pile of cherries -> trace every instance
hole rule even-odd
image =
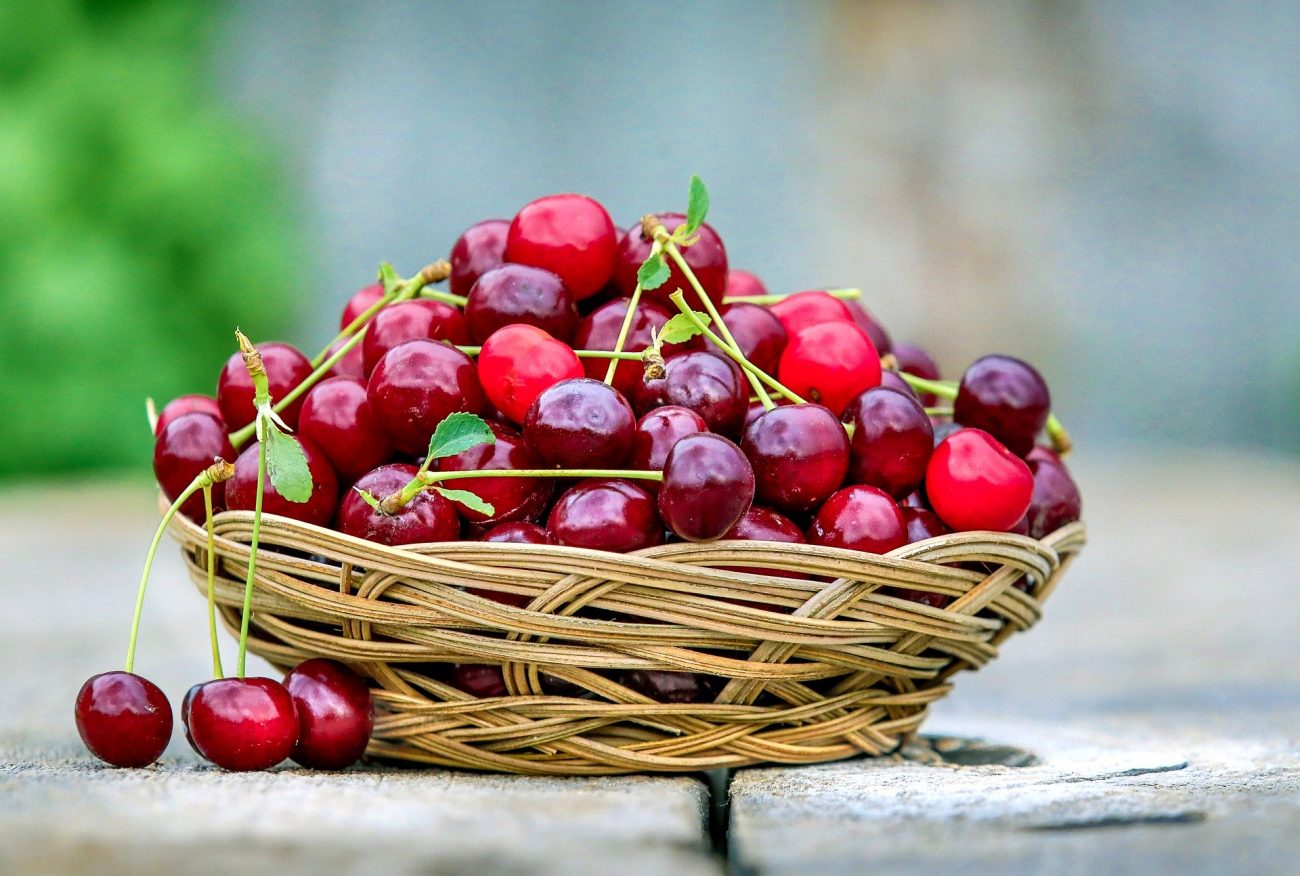
[[[722,238],[699,217],[664,212],[619,231],[598,201],[574,193],[538,198],[510,220],[480,221],[454,242],[448,263],[411,281],[389,280],[360,289],[342,309],[339,337],[315,361],[284,342],[258,345],[278,414],[300,443],[313,486],[306,502],[288,501],[266,480],[262,510],[388,545],[464,540],[561,545],[626,553],[677,540],[740,539],[812,544],[882,554],[916,541],[958,531],[991,530],[1041,538],[1080,516],[1079,490],[1045,432],[1064,445],[1044,380],[1030,364],[996,354],[975,361],[956,384],[942,381],[932,358],[916,345],[895,342],[848,290],[818,290],[773,297],[754,274],[730,268]],[[360,756],[370,732],[370,699],[363,680],[338,663],[310,659],[280,684],[268,679],[223,678],[191,689],[181,713],[198,752],[230,770],[263,768],[288,756],[310,766],[340,767]],[[157,417],[154,469],[163,492],[174,501],[215,458],[234,460],[233,478],[213,486],[214,509],[253,510],[259,481],[253,380],[238,353],[221,371],[215,396],[178,397]],[[109,763],[140,766],[158,757],[170,732],[170,709],[160,690],[137,676],[111,672],[88,682],[77,702],[78,723],[89,748]],[[690,703],[716,696],[721,680],[689,672],[635,671],[610,676],[653,701]],[[506,694],[500,667],[466,663],[446,669],[446,682],[477,697]],[[486,436],[454,453],[431,453],[431,437],[451,415],[482,417]],[[947,596],[893,588],[887,594],[942,609]],[[544,674],[549,693],[580,696],[582,689]],[[527,597],[473,590],[479,597],[523,607]],[[196,493],[179,512],[202,522],[205,508]],[[655,258],[667,266],[667,280],[645,282]],[[445,274],[450,292],[431,288]]]

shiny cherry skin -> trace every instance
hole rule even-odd
[[[787,331],[770,309],[757,305],[742,302],[729,305],[722,309],[721,315],[741,351],[752,364],[768,374],[774,374],[788,339]],[[716,350],[710,341],[709,349]]]
[[[711,431],[727,436],[738,436],[748,408],[748,384],[732,361],[701,350],[667,360],[663,378],[641,380],[634,392],[631,400],[637,413],[642,416],[651,410],[666,405],[679,405],[693,410],[703,418]]]
[[[235,353],[227,361],[220,375],[217,390],[217,400],[228,429],[233,432],[252,422],[255,416],[253,384],[240,353]],[[312,373],[313,368],[309,359],[293,346],[283,343],[272,342],[257,345],[267,373],[269,391],[273,402],[281,399]],[[280,412],[282,419],[292,428],[296,428],[298,414],[303,401],[301,397]]]
[[[480,344],[500,328],[514,324],[531,325],[542,329],[552,336],[567,343],[571,341],[580,321],[573,299],[558,275],[546,270],[525,265],[505,264],[484,273],[470,290],[465,308],[465,317],[473,343]]]
[[[906,524],[908,536],[908,543],[914,543],[925,539],[947,534],[951,531],[936,514],[926,508],[908,505],[904,505],[901,509]]]
[[[855,324],[869,337],[877,351],[882,356],[892,351],[892,340],[883,325],[868,311],[856,301],[851,300],[844,302]]]
[[[1033,538],[1040,539],[1066,524],[1080,519],[1082,508],[1081,494],[1075,482],[1062,462],[1042,459],[1034,459],[1027,462],[1034,479],[1033,491],[1026,517],[1026,534]]]
[[[458,664],[452,668],[451,679],[452,686],[476,698],[483,699],[501,697],[508,695],[501,667],[496,665],[474,664]]]
[[[807,543],[804,534],[794,522],[774,510],[752,504],[732,528],[723,535],[723,539],[750,541],[767,541],[798,544]],[[730,570],[797,579],[807,578],[801,573],[779,569],[742,567],[726,567]],[[775,610],[771,605],[754,605],[769,610]]]
[[[87,680],[77,695],[74,710],[77,729],[86,748],[99,759],[113,766],[129,768],[146,766],[153,763],[163,754],[171,735],[173,720],[172,710],[166,697],[156,685],[139,675],[122,671],[113,671],[96,675]]]
[[[358,761],[364,753],[373,729],[374,713],[371,694],[365,680],[353,670],[338,661],[322,658],[312,658],[301,663],[286,675],[283,684],[292,698],[298,721],[298,739],[289,757],[304,767],[328,770],[342,769]]]
[[[374,283],[359,289],[346,303],[341,315],[339,326],[340,330],[347,328],[360,316],[380,300],[384,294],[384,286],[380,283]]]
[[[308,392],[300,415],[298,434],[316,445],[331,463],[343,484],[350,484],[362,475],[386,461],[391,455],[392,449],[369,404],[366,383],[361,380],[335,377],[324,380]]]
[[[813,544],[850,549],[879,554],[883,554],[907,544],[907,531],[901,509],[890,496],[877,488],[863,485],[852,485],[837,492],[816,512],[808,532],[808,541]]]
[[[725,297],[729,298],[750,297],[769,294],[767,288],[760,278],[752,272],[740,269],[731,268],[728,273],[725,289]]]
[[[456,345],[470,344],[470,336],[465,317],[459,310],[446,303],[425,299],[393,303],[374,317],[361,344],[363,355],[363,367],[367,376],[371,374],[378,363],[388,351],[405,342],[418,339],[443,340]]]
[[[481,275],[503,264],[505,257],[506,240],[510,224],[509,220],[493,219],[479,222],[467,229],[455,242],[450,253],[451,273],[449,279],[449,288],[453,294],[467,296],[474,284]]]
[[[1028,466],[992,436],[980,429],[965,428],[948,436],[935,449],[928,464],[925,481],[926,494],[932,508],[949,527],[956,531],[990,530],[1006,531],[1015,526],[1028,510],[1033,493],[1034,479]]]
[[[1045,426],[1050,410],[1050,395],[1045,381],[1031,365],[1013,357],[998,355],[983,356],[971,364],[963,374],[954,404],[954,420],[965,426],[982,429],[995,437],[1014,453],[1024,458],[1033,448],[1035,440]]]
[[[155,437],[175,418],[187,413],[205,413],[219,421],[223,420],[220,408],[215,397],[199,394],[191,394],[177,397],[165,405],[159,414],[154,430]]]
[[[482,536],[481,540],[487,542],[540,545],[553,543],[550,537],[544,528],[538,524],[525,521],[509,521],[495,526],[489,530]]]
[[[755,494],[755,473],[748,459],[738,446],[720,435],[704,433],[683,437],[672,446],[664,463],[664,479],[658,494],[658,509],[664,522],[677,536],[690,541],[706,541],[719,538],[732,528],[750,506]]]
[[[300,503],[288,501],[275,490],[269,475],[263,481],[263,512],[287,517],[319,526],[328,526],[333,517],[338,501],[339,486],[337,476],[324,454],[312,441],[299,438],[312,479],[312,493],[307,502]],[[258,445],[254,442],[241,452],[234,465],[234,475],[226,484],[226,505],[231,510],[254,510],[258,467]]]
[[[623,674],[620,680],[623,685],[657,702],[682,704],[711,702],[725,685],[725,678],[700,673],[658,670],[632,670]]]
[[[203,684],[192,698],[188,718],[188,729],[199,752],[207,759],[218,766],[231,771],[251,771],[268,769],[287,759],[293,751],[299,735],[299,722],[292,696],[282,684],[268,677],[221,678]]]
[[[630,467],[641,470],[661,471],[671,448],[684,436],[707,432],[708,428],[703,418],[688,408],[675,405],[667,405],[648,412],[638,421],[633,438],[629,461]],[[647,480],[643,486],[657,493],[659,484]]]
[[[525,441],[544,465],[562,468],[619,468],[627,461],[632,444],[637,421],[630,405],[619,391],[599,380],[583,377],[560,382],[542,392],[533,403],[526,415],[523,432]]]
[[[484,342],[477,361],[478,377],[489,401],[499,412],[516,425],[522,424],[531,405],[544,390],[563,380],[582,377],[583,366],[571,347],[533,326],[513,325],[501,328]]]
[[[391,546],[422,543],[456,541],[460,534],[460,520],[452,503],[433,490],[421,490],[396,513],[390,515],[371,507],[357,491],[364,490],[381,501],[405,487],[417,475],[418,467],[407,464],[388,464],[363,475],[341,500],[335,528],[348,535]]]
[[[919,400],[920,396],[912,388],[895,370],[882,370],[881,381],[880,387],[894,389]],[[846,409],[844,416],[846,417],[850,416],[851,407]]]
[[[448,488],[471,491],[493,507],[493,513],[488,515],[453,502],[461,517],[471,523],[490,527],[501,522],[538,519],[546,510],[553,488],[554,478],[489,477],[467,479],[446,483]],[[535,452],[514,429],[499,423],[490,423],[489,427],[494,435],[494,443],[477,445],[454,455],[437,460],[433,466],[441,472],[544,468]]]
[[[180,712],[180,717],[183,730],[186,739],[192,750],[201,756],[203,755],[198,749],[189,730],[189,711],[193,698],[202,686],[203,682],[191,686],[187,691],[182,701]]]
[[[364,364],[362,343],[356,343],[342,358],[335,362],[328,373],[331,377],[342,377],[365,380],[367,375],[365,371]],[[327,359],[331,357],[351,339],[338,339],[330,344],[326,354]]]
[[[728,267],[726,250],[719,234],[706,222],[699,230],[699,240],[692,246],[680,249],[685,261],[695,275],[701,287],[715,305],[721,306],[727,285]],[[641,221],[636,221],[623,235],[619,243],[615,279],[623,295],[631,295],[636,285],[636,274],[652,250],[652,241],[644,235]],[[650,300],[676,310],[668,295],[680,288],[685,294],[685,301],[696,310],[702,310],[703,306],[692,286],[672,259],[668,259],[670,274],[668,280],[654,290],[643,290],[643,300]],[[669,233],[686,222],[686,215],[679,213],[656,214]]]
[[[153,458],[153,471],[163,492],[169,501],[174,501],[197,476],[211,465],[217,456],[231,463],[236,455],[226,433],[225,425],[221,420],[206,413],[193,412],[179,415],[170,421],[156,436]],[[195,493],[182,505],[180,512],[192,520],[201,521],[206,518],[203,495],[200,491]],[[226,505],[226,483],[215,483],[212,489],[214,513],[223,510]]]
[[[898,370],[928,380],[937,380],[941,378],[939,367],[927,351],[918,345],[907,342],[895,342],[892,346],[891,352],[897,361]],[[924,393],[919,396],[923,405],[934,407],[938,401],[937,397],[930,393]]]
[[[853,398],[863,391],[880,384],[881,368],[878,354],[868,337],[851,322],[830,321],[803,328],[792,335],[781,357],[778,372],[780,382],[799,395],[827,406],[838,416]]]
[[[485,400],[474,361],[453,347],[433,340],[412,340],[397,346],[384,355],[371,374],[367,389],[368,400],[375,417],[397,450],[422,457],[427,451],[430,439],[438,424],[450,414],[456,412],[480,413]]]
[[[574,348],[586,350],[614,350],[631,299],[619,298],[604,303],[593,310],[582,320],[574,337]],[[643,300],[637,307],[622,349],[628,352],[640,352],[651,346],[651,332],[662,327],[673,316],[665,307]],[[617,365],[613,386],[630,399],[642,377],[645,367],[637,361],[622,361]],[[704,348],[702,339],[698,336],[680,344],[666,344],[661,348],[665,358]],[[586,375],[592,379],[603,380],[608,367],[608,360],[595,358],[582,359]]]
[[[629,481],[613,479],[587,479],[570,488],[558,498],[550,513],[545,528],[555,544],[625,553],[657,545],[662,541],[663,528],[652,497],[646,490]]]
[[[916,489],[924,478],[927,464],[934,445],[933,428],[929,418],[915,397],[890,388],[874,387],[857,396],[845,411],[854,426],[849,482],[879,487],[899,501]]]
[[[850,443],[844,427],[836,415],[823,405],[811,404],[779,406],[757,417],[745,428],[741,447],[751,464],[755,475],[757,501],[788,514],[804,514],[818,507],[843,484],[850,463]]]
[[[804,328],[827,322],[854,322],[853,316],[845,302],[821,290],[808,290],[789,295],[772,304],[770,310],[784,326],[788,335],[792,336]]]
[[[523,207],[512,221],[508,230],[505,254],[505,261],[546,269],[558,275],[576,301],[598,294],[613,276],[618,247],[617,233],[609,214],[599,202],[580,194],[557,194],[538,199]]]

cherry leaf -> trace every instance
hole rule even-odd
[[[689,188],[686,232],[688,236],[694,233],[704,223],[709,207],[709,196],[704,183],[698,175],[692,175]]]
[[[432,460],[452,456],[479,445],[495,443],[495,436],[488,424],[479,416],[465,412],[456,412],[447,416],[438,424],[430,441],[428,459]]]
[[[433,486],[434,491],[451,501],[461,505],[470,510],[489,516],[495,513],[494,505],[486,502],[476,494],[467,490],[448,489],[440,486]]]
[[[275,491],[289,502],[304,503],[310,500],[313,490],[312,475],[302,446],[296,438],[281,431],[269,421],[263,437],[266,454],[266,466],[267,474]]]
[[[679,344],[703,333],[703,328],[695,323],[687,313],[679,313],[667,321],[659,331],[657,336],[660,343],[665,344]],[[706,315],[691,311],[703,326],[707,326],[710,322],[710,318]]]
[[[655,289],[663,285],[668,279],[670,275],[670,270],[662,254],[658,252],[653,252],[640,267],[637,274],[637,281],[643,291]]]

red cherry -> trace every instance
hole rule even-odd
[[[925,508],[905,505],[901,509],[907,527],[908,543],[913,543],[952,532],[935,513]]]
[[[869,338],[851,322],[827,322],[805,328],[792,335],[781,357],[778,372],[780,382],[797,394],[824,405],[838,416],[853,398],[863,391],[880,384],[881,372],[879,357]]]
[[[816,514],[808,531],[808,539],[812,544],[852,549],[872,553],[883,554],[907,544],[907,531],[900,507],[883,491],[870,486],[854,485],[845,488],[833,494]]]
[[[1022,458],[1033,449],[1035,440],[1045,426],[1050,410],[1050,396],[1047,385],[1037,370],[1024,361],[1009,356],[989,355],[972,362],[963,375],[954,404],[954,420],[965,426],[984,429]]]
[[[679,439],[688,435],[707,432],[708,428],[703,418],[690,409],[675,405],[669,405],[651,410],[638,421],[632,443],[629,465],[634,469],[661,471],[669,452]],[[645,485],[657,492],[658,485],[648,480]]]
[[[229,358],[220,375],[217,392],[218,403],[227,426],[232,432],[252,422],[255,416],[253,384],[240,353],[235,353]],[[273,401],[279,401],[314,371],[310,360],[293,346],[282,343],[272,342],[257,345],[267,373],[269,391]],[[303,401],[301,397],[279,413],[283,420],[292,428],[296,428],[298,414]]]
[[[610,479],[589,479],[581,482],[561,495],[550,512],[546,526],[548,534],[557,544],[623,553],[634,551],[660,544],[663,536],[663,526],[656,511],[654,499],[641,487],[624,480]]]
[[[219,405],[214,397],[200,394],[192,394],[180,396],[167,403],[159,414],[154,430],[155,436],[161,433],[168,423],[177,417],[187,413],[205,413],[221,422],[222,416]]]
[[[781,355],[788,341],[788,335],[782,324],[769,309],[758,305],[741,302],[726,306],[720,314],[744,356],[757,368],[769,374],[775,373]],[[708,349],[719,352],[710,341]]]
[[[443,302],[421,299],[392,304],[374,317],[361,344],[365,372],[368,377],[388,351],[405,342],[418,339],[445,340],[451,344],[464,345],[471,343],[465,318],[461,311]]]
[[[946,524],[956,531],[988,530],[1007,531],[1016,525],[1029,508],[1034,486],[1033,476],[1028,466],[989,434],[979,429],[965,428],[948,436],[935,449],[928,464],[925,481],[927,498],[934,510]]]
[[[480,539],[485,542],[524,544],[549,544],[553,543],[545,529],[538,524],[524,521],[510,521],[496,526],[489,530]],[[488,595],[487,591],[470,590],[481,595]],[[500,596],[507,594],[493,594],[493,597]],[[526,603],[528,599],[522,597]]]
[[[367,377],[364,366],[363,347],[363,342],[355,345],[340,359],[333,365],[328,373],[333,377],[343,377],[363,380]],[[331,343],[326,354],[326,359],[330,358],[343,346],[351,340],[351,338],[337,340]]]
[[[791,294],[770,305],[770,310],[780,321],[790,336],[807,327],[827,322],[854,322],[853,316],[846,303],[821,290],[810,290]]]
[[[374,283],[359,290],[349,299],[344,308],[340,320],[340,330],[347,328],[360,316],[380,300],[384,294],[384,286],[380,283]]]
[[[286,675],[283,685],[291,696],[298,719],[298,738],[290,757],[302,766],[318,769],[337,770],[353,764],[363,755],[372,733],[374,716],[371,693],[364,679],[344,664],[326,658],[314,658],[302,662]]]
[[[536,519],[544,513],[552,492],[553,478],[502,477],[498,478],[471,478],[455,483],[449,482],[446,487],[471,491],[494,508],[493,515],[486,515],[453,502],[460,515],[471,523],[492,526],[499,522]],[[501,424],[489,423],[495,439],[493,444],[481,444],[435,462],[438,472],[478,471],[539,468],[538,458],[515,430]]]
[[[528,445],[545,465],[561,468],[618,468],[626,461],[633,441],[636,419],[631,407],[621,393],[601,381],[583,377],[560,382],[544,390],[530,407],[526,416],[523,433]]]
[[[316,445],[326,456],[344,484],[350,484],[366,472],[382,464],[392,453],[391,447],[369,404],[366,384],[359,379],[331,378],[320,382],[308,392],[300,415],[298,434]]]
[[[585,350],[614,350],[630,299],[620,298],[605,303],[593,310],[580,324],[574,338],[575,348]],[[671,317],[669,311],[658,304],[642,301],[637,308],[622,349],[628,352],[640,352],[651,345],[651,331],[660,329]],[[644,369],[640,362],[622,360],[617,367],[613,385],[629,399],[641,381]],[[681,344],[663,345],[663,352],[666,358],[703,348],[702,340],[698,336]],[[587,377],[603,381],[608,365],[608,359],[586,358],[582,361]]]
[[[502,219],[482,221],[470,227],[457,239],[450,253],[451,272],[448,286],[453,294],[466,296],[474,284],[482,274],[504,263],[506,242],[510,221]]]
[[[269,476],[265,477],[263,489],[263,513],[280,515],[320,526],[328,526],[333,516],[338,499],[338,483],[336,474],[321,450],[308,440],[299,439],[312,477],[312,494],[306,503],[291,502],[276,491]],[[226,484],[226,505],[231,510],[254,510],[258,463],[258,447],[255,441],[243,451],[235,462],[234,476]]]
[[[140,676],[125,671],[113,671],[96,675],[86,681],[77,695],[74,712],[78,731],[88,750],[102,761],[117,767],[144,767],[154,762],[163,754],[171,735],[173,719],[171,707],[164,694],[156,685]]]
[[[583,372],[582,364],[569,346],[534,326],[512,325],[500,329],[485,341],[478,356],[478,378],[491,403],[515,424],[522,424],[533,401],[546,389],[563,380],[581,377]]]
[[[480,699],[502,697],[508,694],[500,666],[479,664],[458,664],[452,668],[451,681],[452,686],[472,696]]]
[[[731,268],[728,273],[725,290],[725,298],[749,297],[768,294],[767,288],[760,278],[753,273],[745,270]]]
[[[898,363],[898,370],[928,380],[940,380],[940,371],[934,359],[920,346],[906,342],[898,342],[893,344],[891,351]],[[922,393],[919,398],[924,406],[934,406],[937,402],[937,397],[929,393]]]
[[[479,413],[483,409],[484,397],[473,360],[452,346],[431,340],[412,340],[394,347],[383,356],[370,376],[367,393],[371,408],[383,429],[398,450],[423,457],[427,450],[430,439],[438,424],[453,412]]]
[[[915,397],[890,388],[874,387],[858,395],[844,412],[854,426],[852,441],[852,461],[849,472],[849,481],[879,487],[897,499],[902,499],[915,490],[922,480],[934,445],[934,434],[930,420]]]
[[[757,485],[757,500],[789,514],[804,514],[818,507],[843,484],[849,466],[850,444],[843,425],[829,409],[817,404],[806,404],[777,407],[757,417],[746,426],[741,446],[753,467]]]
[[[480,344],[498,329],[511,324],[532,325],[567,343],[573,338],[579,319],[572,297],[559,276],[550,271],[525,265],[504,264],[483,274],[470,290],[465,308],[465,317],[472,340]]]
[[[706,223],[699,228],[699,240],[694,244],[681,250],[684,258],[705,292],[714,304],[721,306],[727,283],[728,267],[726,250],[721,239],[713,228]],[[638,221],[625,232],[619,242],[616,273],[616,281],[623,294],[631,295],[635,287],[637,273],[652,249],[652,241],[644,235],[642,224]],[[654,290],[643,290],[643,300],[651,300],[677,310],[669,301],[669,296],[679,288],[683,290],[688,304],[698,310],[703,306],[693,288],[673,260],[669,259],[670,275],[668,280]],[[686,215],[678,213],[656,214],[669,233],[686,222]]]
[[[193,412],[176,416],[158,434],[155,442],[153,465],[155,476],[168,501],[174,501],[193,480],[196,476],[209,467],[217,456],[230,463],[235,457],[235,452],[228,438],[223,422],[207,413]],[[205,508],[202,492],[196,492],[182,506],[179,512],[193,520],[200,521],[205,519]],[[226,483],[215,483],[212,489],[214,513],[225,508]]]
[[[806,540],[803,533],[795,523],[777,512],[761,506],[752,505],[722,538],[749,541],[768,541],[785,543],[804,544]],[[802,573],[771,568],[725,567],[731,571],[746,572],[756,574],[799,579],[808,577]],[[778,610],[768,605],[752,604],[766,610]]]
[[[618,243],[615,229],[609,214],[599,202],[579,194],[557,194],[538,199],[525,206],[514,218],[509,227],[505,253],[506,261],[545,269],[557,273],[576,301],[597,294],[613,276]]]
[[[658,508],[663,521],[679,537],[692,541],[705,541],[719,538],[729,530],[749,507],[755,495],[755,475],[750,463],[739,447],[720,435],[704,433],[683,437],[674,444],[664,463],[663,480],[658,496]]]
[[[202,685],[191,700],[188,729],[200,753],[212,763],[230,771],[249,771],[267,769],[280,763],[290,756],[298,739],[299,723],[292,697],[283,685],[269,678],[252,677],[218,679]]]
[[[452,503],[433,490],[422,490],[394,514],[388,514],[371,507],[357,491],[364,490],[380,501],[398,492],[414,478],[418,470],[416,466],[405,464],[390,464],[366,473],[342,498],[336,523],[338,529],[348,535],[391,546],[457,540],[460,533],[460,520]]]
[[[895,370],[882,370],[881,381],[880,387],[896,390],[920,401],[920,396]],[[844,416],[848,417],[851,410],[851,406],[846,408]]]
[[[684,354],[666,361],[664,378],[643,379],[634,391],[631,401],[639,416],[664,405],[680,405],[695,411],[703,418],[713,432],[728,435],[738,435],[748,408],[748,386],[738,368],[730,360],[704,351]]]
[[[854,322],[870,339],[880,355],[884,355],[892,351],[892,341],[884,326],[868,311],[856,301],[850,300],[845,303]]]
[[[1081,494],[1063,462],[1040,459],[1030,459],[1028,465],[1034,479],[1034,488],[1029,508],[1026,515],[1026,534],[1034,538],[1041,539],[1065,524],[1078,520],[1081,515]]]

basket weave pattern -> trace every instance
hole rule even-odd
[[[1036,623],[1044,601],[1086,538],[1083,523],[1069,524],[1041,541],[1013,535],[962,533],[926,540],[880,556],[817,546],[751,542],[670,544],[626,555],[555,546],[460,542],[393,548],[268,514],[261,529],[249,648],[282,670],[320,655],[345,661],[373,680],[377,717],[369,755],[467,769],[554,775],[695,771],[760,763],[810,763],[892,751],[921,725],[929,704],[948,693],[953,673],[987,664],[1007,637]],[[226,512],[215,516],[218,603],[226,625],[237,632],[252,529],[251,512]],[[620,671],[634,668],[702,672],[728,679],[712,703],[660,704],[616,682]],[[478,700],[448,684],[446,670],[455,663],[501,664],[509,696]],[[206,530],[178,515],[172,525],[195,585],[207,594]],[[886,587],[931,591],[954,598],[941,610],[887,594]],[[466,592],[464,588],[527,595],[528,607],[516,608]],[[547,680],[565,682],[565,697],[543,693]],[[777,577],[759,570],[783,570],[806,578]]]

